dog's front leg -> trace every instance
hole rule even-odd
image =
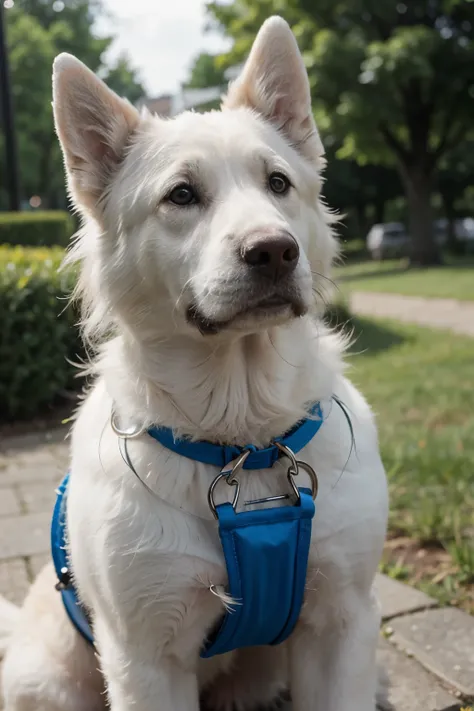
[[[124,644],[98,620],[94,626],[100,657],[101,668],[106,682],[110,711],[199,711],[199,703],[198,684],[194,666],[190,666],[175,657],[151,654],[148,646],[137,644]]]
[[[346,608],[338,624],[329,621],[332,610],[328,613],[328,623],[321,628],[312,624],[310,619],[302,620],[289,640],[290,654],[290,683],[293,702],[293,711],[374,711],[377,680],[376,662],[375,657],[379,632],[380,616],[377,603],[370,595],[364,600],[358,601],[356,605],[352,599],[349,613]],[[320,609],[318,615],[325,614]]]

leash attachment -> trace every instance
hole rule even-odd
[[[318,490],[317,475],[311,466],[297,460],[292,450],[284,444],[275,443],[281,455],[290,460],[286,475],[292,492],[243,502],[244,510],[237,513],[240,491],[239,474],[252,450],[244,450],[239,457],[225,466],[211,484],[208,495],[209,506],[218,523],[228,580],[226,596],[231,602],[217,627],[211,632],[200,656],[207,658],[243,647],[279,644],[288,638],[297,623],[304,597],[312,521],[315,511],[314,499]],[[216,487],[222,481],[235,488],[232,503],[215,504],[214,496]],[[297,487],[294,477],[298,475],[300,468],[307,472],[311,481],[311,489]],[[245,506],[265,504],[283,500],[292,500],[292,505],[245,510]]]
[[[224,480],[226,484],[235,488],[232,506],[235,512],[240,496],[240,481],[236,476],[243,468],[246,460],[252,451],[248,449],[242,452],[237,459],[225,466],[212,482],[208,492],[208,500],[209,506],[215,518],[218,519],[217,507],[215,502],[214,495],[217,485]],[[300,467],[309,475],[311,483],[311,496],[315,501],[318,491],[318,481],[316,473],[310,465],[302,461],[296,459],[295,455],[291,449],[285,445],[279,442],[274,442],[279,451],[291,461],[287,471],[287,478],[294,496],[296,506],[300,501],[300,491],[296,484],[294,477],[298,475]],[[282,494],[246,501],[243,506],[257,505],[290,499],[290,494]]]

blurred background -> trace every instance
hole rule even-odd
[[[389,533],[382,570],[432,593],[442,602],[474,611],[474,127],[474,2],[462,0],[241,0],[228,2],[128,0],[1,0],[0,55],[0,433],[4,443],[0,448],[0,488],[13,486],[1,473],[14,466],[31,467],[38,496],[32,502],[19,486],[2,516],[47,514],[51,498],[32,463],[48,453],[47,462],[65,462],[64,445],[53,445],[58,426],[69,418],[81,386],[72,363],[84,358],[77,327],[77,314],[66,298],[75,281],[74,268],[57,272],[65,249],[77,225],[66,196],[60,151],[53,130],[51,107],[51,64],[59,51],[72,52],[107,81],[111,88],[134,103],[168,118],[186,109],[201,111],[216,108],[228,82],[237,75],[260,25],[270,14],[282,14],[293,28],[308,68],[316,120],[326,149],[325,200],[343,215],[338,230],[343,255],[334,273],[336,292],[326,316],[333,325],[353,331],[353,344],[348,356],[351,378],[361,387],[378,416],[382,452],[390,483],[392,503]]]

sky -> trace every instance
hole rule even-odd
[[[133,66],[139,70],[140,77],[149,96],[156,96],[163,93],[173,93],[187,77],[193,58],[202,51],[217,52],[226,50],[226,42],[218,34],[205,32],[205,0],[104,0],[104,5],[110,17],[102,19],[97,31],[117,35],[117,39],[109,51],[109,57],[114,58],[123,51],[127,53]]]

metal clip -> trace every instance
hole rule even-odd
[[[223,478],[229,486],[235,487],[235,491],[232,503],[234,511],[238,503],[240,492],[240,483],[235,474],[241,470],[251,451],[245,450],[238,458],[222,469],[218,476],[214,479],[209,489],[208,496],[208,502],[213,515],[217,519],[217,514],[216,505],[214,499],[214,493],[217,485]],[[300,501],[300,493],[298,487],[295,482],[294,477],[298,475],[300,468],[307,472],[311,481],[311,491],[313,499],[316,498],[318,490],[318,481],[316,473],[310,465],[304,462],[297,460],[292,450],[285,445],[278,442],[274,442],[280,452],[290,460],[290,465],[287,471],[287,479],[295,498],[295,505],[298,505]],[[261,504],[290,499],[291,494],[282,494],[246,501],[245,500],[244,506]]]
[[[250,453],[250,450],[244,450],[234,462],[233,464],[231,461],[232,466],[226,465],[212,482],[208,492],[208,502],[211,510],[215,518],[218,519],[217,514],[216,505],[214,499],[214,492],[217,485],[222,479],[225,479],[228,485],[235,487],[235,492],[232,505],[235,510],[240,494],[240,482],[235,478],[235,474],[241,469]]]
[[[112,429],[117,436],[124,440],[133,439],[139,437],[145,433],[147,428],[143,426],[136,425],[132,425],[126,429],[121,429],[118,421],[118,417],[114,410],[112,410],[111,417],[110,421]]]
[[[60,569],[60,573],[58,576],[58,581],[55,586],[56,591],[62,591],[68,589],[70,585],[71,581],[71,576],[68,567],[65,566]]]

